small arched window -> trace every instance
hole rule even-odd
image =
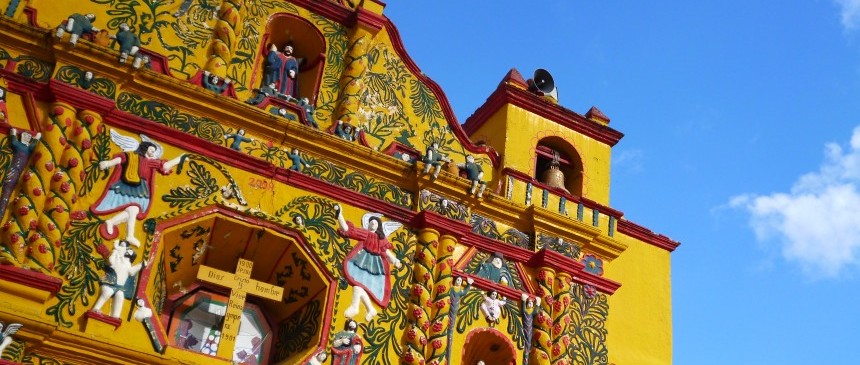
[[[535,178],[539,181],[544,184],[563,189],[575,196],[581,196],[582,192],[583,176],[583,170],[581,158],[574,148],[573,148],[563,139],[559,137],[548,137],[539,141],[535,149]]]

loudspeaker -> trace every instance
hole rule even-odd
[[[537,69],[534,73],[533,78],[528,80],[529,90],[537,93],[541,95],[549,96],[557,101],[558,99],[557,92],[552,75],[546,69]]]

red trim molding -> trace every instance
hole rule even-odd
[[[535,114],[550,120],[574,131],[581,133],[607,145],[612,146],[618,143],[624,134],[614,129],[591,120],[573,111],[551,102],[523,88],[515,86],[508,82],[507,76],[482,106],[478,108],[472,116],[468,118],[462,128],[470,135],[475,133],[492,115],[506,104],[512,104],[525,109]]]
[[[545,248],[537,252],[530,264],[540,267],[541,266],[554,268],[555,270],[564,272],[570,275],[574,282],[585,285],[593,285],[598,291],[612,295],[617,289],[621,287],[621,283],[592,274],[583,270],[585,265],[580,262],[567,257],[557,252]]]
[[[672,253],[680,244],[680,242],[675,241],[664,235],[655,233],[647,228],[625,219],[626,220],[619,220],[617,224],[617,230],[618,232],[640,240],[644,242],[666,250]]]
[[[60,291],[63,283],[61,279],[38,272],[9,265],[0,265],[0,280],[16,283],[21,285],[48,292],[54,295]]]
[[[447,234],[461,239],[470,234],[471,230],[470,226],[462,222],[453,220],[432,211],[424,210],[414,216],[410,223],[413,228],[429,228],[438,230],[441,236]]]
[[[118,329],[122,323],[122,320],[119,318],[112,317],[105,314],[90,310],[85,313],[84,317],[88,320],[95,320],[114,326],[115,329]],[[131,304],[134,305],[134,303]]]

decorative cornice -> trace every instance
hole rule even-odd
[[[616,130],[591,120],[573,111],[548,101],[541,97],[527,90],[507,82],[502,82],[482,106],[477,109],[467,120],[463,128],[469,135],[473,134],[499,110],[507,104],[515,105],[544,118],[610,146],[617,144],[624,135]]]
[[[617,228],[618,232],[668,251],[673,252],[680,244],[680,242],[675,241],[664,235],[655,233],[647,228],[625,219],[626,220],[619,220]]]
[[[622,284],[584,271],[585,266],[581,263],[575,260],[569,258],[557,252],[544,248],[535,255],[530,263],[535,266],[539,266],[551,267],[557,272],[563,272],[569,274],[575,282],[585,285],[593,285],[598,291],[612,295]]]
[[[440,235],[444,235],[447,234],[455,237],[459,240],[468,235],[471,231],[471,227],[464,223],[451,219],[429,210],[424,210],[415,215],[410,222],[410,226],[414,228],[431,228],[439,231]]]
[[[61,279],[37,272],[22,268],[17,267],[10,265],[0,265],[0,280],[19,284],[28,287],[48,292],[54,295],[60,291],[63,283]]]

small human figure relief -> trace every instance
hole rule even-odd
[[[467,154],[465,163],[457,165],[460,170],[465,172],[467,177],[472,183],[469,193],[470,194],[476,195],[476,197],[481,198],[487,184],[482,180],[483,176],[483,172],[480,164],[476,163],[474,157]]]
[[[335,129],[335,135],[341,138],[350,142],[355,141],[356,137],[356,131],[354,127],[338,119]]]
[[[151,318],[153,314],[152,310],[146,306],[144,299],[138,297],[135,303],[135,309],[132,317],[144,325],[150,338],[151,343],[157,352],[162,353],[164,349],[162,345],[159,341],[158,335],[152,322]]]
[[[503,254],[498,252],[494,252],[491,257],[481,263],[476,275],[480,277],[505,286],[513,280],[510,272],[505,264]]]
[[[466,280],[466,286],[463,285],[463,277],[457,275],[454,279],[453,284],[449,290],[450,300],[450,309],[448,313],[449,324],[453,324],[456,323],[456,318],[459,308],[461,298],[467,294],[475,280],[469,277]],[[447,348],[452,348],[454,331],[456,326],[449,325],[447,329],[447,340],[448,344]],[[450,364],[450,358],[452,351],[448,351],[446,357]]]
[[[306,365],[323,365],[327,359],[329,355],[323,350],[318,351],[315,355],[311,357],[309,361],[304,364]]]
[[[298,105],[305,110],[305,114],[308,124],[314,128],[319,129],[318,125],[315,121],[314,113],[315,111],[314,106],[310,103],[309,99],[305,97],[299,100]]]
[[[356,245],[343,261],[344,276],[353,289],[352,301],[343,314],[348,318],[353,318],[358,314],[360,304],[364,305],[366,312],[365,319],[370,322],[377,313],[373,302],[384,308],[388,306],[391,290],[390,263],[399,269],[402,265],[400,261],[392,251],[393,247],[386,237],[401,227],[402,223],[390,221],[382,222],[380,213],[366,213],[362,218],[362,228],[355,227],[352,223],[344,219],[340,205],[335,205],[334,209],[339,223],[339,233],[343,236],[357,241]]]
[[[363,343],[360,336],[356,333],[358,325],[353,319],[347,319],[343,330],[335,334],[332,349],[332,365],[360,365],[363,348]]]
[[[442,165],[446,162],[450,162],[450,159],[443,155],[439,151],[439,145],[437,142],[433,142],[427,149],[422,161],[426,164],[422,173],[426,174],[430,173],[431,168],[435,168],[431,178],[435,179],[439,177],[438,176],[442,168]]]
[[[241,143],[251,142],[252,140],[251,138],[245,137],[245,129],[240,129],[235,133],[224,134],[224,140],[228,140],[232,139],[232,143],[230,144],[230,148],[237,151],[241,151]]]
[[[38,133],[34,136],[27,131],[22,131],[18,137],[18,130],[14,128],[10,128],[10,141],[12,152],[12,159],[7,168],[6,174],[3,180],[2,191],[0,194],[0,217],[2,217],[9,203],[12,193],[28,163],[29,158],[37,143],[41,138],[41,133]]]
[[[501,313],[501,309],[506,303],[506,298],[502,296],[500,299],[498,292],[492,289],[488,294],[484,293],[484,300],[479,307],[484,314],[486,319],[490,324],[491,326],[499,323]]]
[[[4,327],[4,323],[0,321],[0,357],[1,357],[6,348],[14,341],[12,335],[16,334],[23,325],[18,323],[10,323]]]
[[[172,173],[172,169],[180,163],[184,155],[180,155],[173,159],[168,161],[161,159],[164,151],[162,146],[144,135],[140,134],[141,142],[132,137],[124,136],[115,131],[110,130],[111,140],[124,151],[115,155],[112,159],[99,162],[99,168],[103,170],[120,165],[113,172],[109,180],[108,185],[100,197],[90,208],[91,212],[96,215],[116,214],[106,220],[99,228],[100,235],[107,239],[112,239],[118,236],[117,225],[126,223],[126,241],[135,246],[139,246],[140,242],[135,236],[135,227],[137,220],[145,219],[148,214],[154,189],[156,171],[163,175],[168,175]]]
[[[292,220],[296,227],[296,228],[303,229],[305,226],[303,217],[299,214],[297,213],[293,215]]]
[[[136,59],[141,57],[137,55],[141,45],[139,38],[135,33],[131,31],[129,26],[126,22],[119,25],[119,30],[116,35],[111,35],[110,38],[116,40],[116,42],[119,46],[120,55],[119,62],[123,64],[127,62],[129,56],[133,57]],[[139,61],[134,61],[133,64],[139,64]]]
[[[207,71],[203,71],[203,76],[201,80],[201,85],[208,90],[212,91],[218,94],[223,94],[227,90],[230,85],[232,81],[228,78],[221,79],[220,77]]]
[[[126,240],[116,240],[112,251],[110,255],[107,259],[108,265],[105,269],[105,274],[100,280],[100,295],[93,307],[93,311],[101,313],[101,309],[110,298],[113,298],[110,316],[119,319],[125,299],[132,299],[134,292],[135,280],[135,276],[147,263],[145,260],[141,263],[132,265],[137,255]]]
[[[80,37],[85,34],[94,34],[99,32],[99,29],[93,26],[93,23],[96,17],[95,15],[91,13],[84,15],[77,13],[75,13],[68,18],[65,23],[60,25],[57,29],[55,33],[56,38],[62,38],[66,31],[70,33],[69,43],[73,46],[75,45]]]
[[[534,320],[538,314],[541,301],[540,297],[533,297],[523,292],[521,299],[523,322],[523,336],[525,345],[525,349],[523,353],[523,364],[529,364],[529,355],[532,343],[533,327]]]
[[[8,118],[8,113],[6,105],[6,80],[0,77],[0,123],[5,124],[10,124]]]
[[[298,60],[293,55],[293,47],[289,45],[283,46],[283,52],[279,52],[276,44],[271,44],[266,57],[266,66],[264,72],[264,85],[276,90],[278,94],[282,94],[294,98],[298,98],[298,84],[297,79],[299,68]]]
[[[303,169],[303,167],[309,167],[306,161],[302,158],[298,149],[294,147],[289,154],[288,152],[288,156],[292,163],[290,170],[301,172]]]

